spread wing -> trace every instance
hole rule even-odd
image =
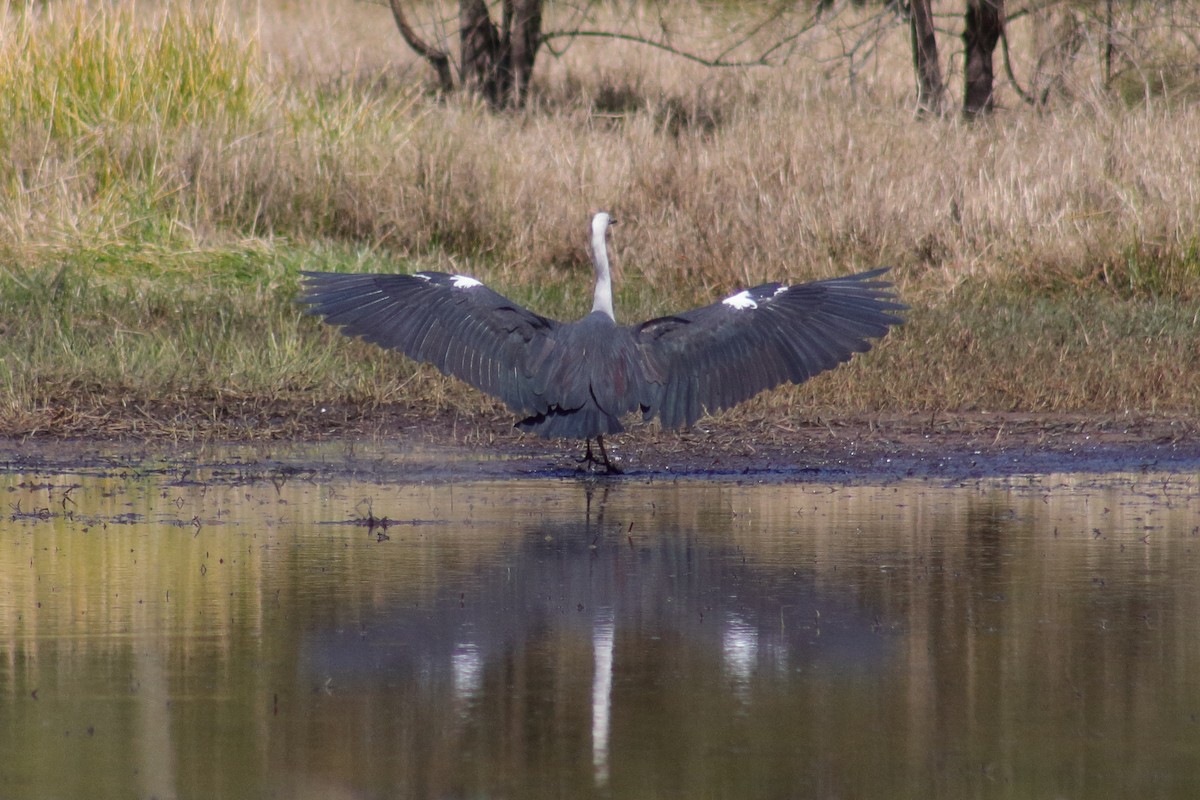
[[[309,313],[317,314],[346,333],[386,348],[398,350],[415,360],[432,364],[438,369],[502,400],[513,412],[535,413],[545,409],[544,391],[538,367],[555,344],[552,334],[561,323],[535,314],[468,277],[437,272],[421,272],[410,275],[347,274],[305,271],[301,302],[310,305]]]
[[[660,399],[646,414],[647,419],[657,414],[666,429],[692,424],[704,413],[725,409],[785,382],[801,383],[816,374],[832,368],[871,347],[870,339],[880,337],[903,319],[894,313],[908,308],[897,302],[889,282],[877,279],[887,268],[794,286],[769,283],[745,290],[714,304],[669,317],[651,320],[636,327],[633,334],[650,359],[666,374]]]

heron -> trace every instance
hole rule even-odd
[[[595,276],[592,310],[579,321],[563,322],[532,312],[466,275],[427,271],[410,274],[355,274],[305,271],[301,302],[344,333],[429,364],[499,399],[520,418],[515,427],[549,438],[584,439],[587,468],[620,472],[607,453],[603,437],[624,431],[622,417],[640,412],[646,422],[656,417],[665,430],[691,426],[705,413],[716,413],[787,382],[798,384],[867,350],[894,325],[902,324],[902,305],[883,276],[888,268],[794,285],[772,282],[741,290],[707,306],[630,325],[616,323],[607,237],[616,220],[603,210],[590,221],[590,250]],[[600,454],[596,459],[590,446],[594,439]]]

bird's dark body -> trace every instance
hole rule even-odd
[[[307,273],[303,302],[347,334],[406,353],[501,399],[520,418],[517,427],[548,437],[589,439],[623,430],[621,418],[639,411],[647,419],[657,416],[666,429],[690,425],[704,413],[727,408],[785,382],[799,383],[870,348],[869,339],[882,336],[902,319],[892,313],[903,309],[877,271],[788,287],[774,282],[746,290],[711,305],[632,326],[618,326],[606,312],[594,311],[575,323],[558,322],[522,308],[473,279],[434,272],[399,275]]]
[[[603,312],[592,312],[576,324],[558,326],[549,336],[557,356],[546,361],[546,366],[530,365],[545,378],[538,383],[544,408],[517,423],[517,427],[548,437],[565,438],[591,438],[624,430],[621,420],[627,413],[650,410],[661,387],[662,376],[652,365],[628,327],[619,326]]]

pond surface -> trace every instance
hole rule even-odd
[[[0,473],[0,796],[7,798],[657,798],[1200,797],[1200,476],[1175,474],[1010,476],[949,485],[920,480],[870,486],[832,481],[584,480],[550,477],[426,482],[395,455],[367,470],[315,474],[270,463],[258,468],[151,462],[72,471]]]

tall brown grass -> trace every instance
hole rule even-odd
[[[467,99],[420,100],[412,124],[393,140],[353,141],[353,151],[331,154],[268,139],[232,155],[204,176],[213,209],[234,210],[218,223],[303,235],[350,236],[410,253],[486,258],[506,279],[523,277],[520,268],[570,265],[583,258],[581,229],[591,208],[606,207],[628,222],[618,237],[618,261],[658,291],[692,289],[696,298],[734,283],[781,275],[801,277],[880,263],[900,264],[908,276],[936,274],[945,289],[970,276],[1030,282],[1039,289],[1101,280],[1121,291],[1193,292],[1200,204],[1200,163],[1193,144],[1200,120],[1195,104],[1161,99],[1129,106],[1084,84],[1075,98],[1042,111],[1028,109],[1001,83],[1001,113],[976,126],[956,118],[915,121],[905,27],[891,26],[867,75],[827,77],[823,65],[834,53],[813,53],[784,67],[717,72],[635,44],[614,41],[576,42],[561,60],[542,56],[533,109],[523,114],[494,114]],[[385,7],[321,4],[322,49],[312,51],[312,31],[280,10],[261,33],[291,77],[318,92],[331,85],[355,83],[369,99],[427,80],[426,72],[391,30]],[[682,48],[708,48],[728,11],[705,17],[682,3],[659,13],[683,31]],[[254,190],[263,219],[235,211],[248,189],[230,176],[262,175],[265,184]],[[647,26],[645,19],[601,20],[600,24]],[[334,119],[351,117],[354,109],[329,108]],[[1014,60],[1036,46],[1014,42]],[[1142,281],[1148,268],[1163,284]]]

